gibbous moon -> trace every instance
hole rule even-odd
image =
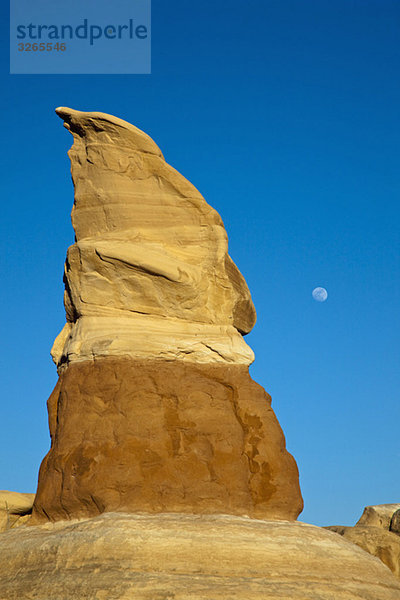
[[[326,289],[322,287],[316,287],[312,292],[312,296],[316,301],[321,302],[323,302],[327,300],[328,294]]]

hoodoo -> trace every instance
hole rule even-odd
[[[245,280],[229,256],[227,237],[221,218],[187,180],[166,163],[158,147],[147,135],[128,123],[109,115],[62,108],[56,110],[75,139],[70,154],[75,192],[72,220],[77,239],[68,251],[64,270],[66,322],[51,351],[60,377],[48,401],[51,448],[42,463],[31,517],[32,495],[0,492],[0,600],[81,600],[85,598],[131,600],[311,600],[400,600],[400,583],[385,564],[361,548],[377,555],[397,573],[395,533],[400,529],[393,508],[371,507],[392,531],[357,533],[354,545],[332,531],[295,521],[303,506],[296,463],[286,450],[284,435],[272,410],[270,397],[249,375],[248,368],[254,357],[243,336],[255,325],[255,310]]]
[[[195,187],[166,162],[160,150],[148,135],[123,120],[101,113],[60,108],[56,111],[74,138],[70,155],[75,193],[72,220],[77,240],[68,250],[64,269],[66,325],[56,339],[51,353],[59,371],[59,380],[48,402],[51,447],[41,466],[32,522],[90,516],[105,512],[148,512],[221,513],[271,519],[296,519],[302,508],[297,466],[292,456],[285,449],[285,438],[274,414],[268,394],[250,378],[248,367],[255,357],[243,337],[255,325],[255,311],[246,282],[229,255],[227,235],[220,215],[210,207]]]

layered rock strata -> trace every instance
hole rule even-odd
[[[59,372],[59,381],[48,402],[51,448],[41,466],[32,522],[90,516],[109,511],[224,513],[262,518],[295,519],[302,508],[297,466],[285,447],[285,439],[270,405],[270,397],[249,377],[248,368],[254,357],[243,337],[255,324],[255,311],[246,282],[229,256],[227,237],[221,218],[186,179],[166,163],[158,147],[146,134],[122,120],[100,113],[85,113],[62,107],[56,110],[75,140],[69,153],[76,196],[71,216],[77,239],[68,251],[65,266],[65,305],[67,322],[51,350]]]
[[[400,596],[400,583],[383,563],[334,533],[300,522],[254,520],[235,516],[172,514],[142,515],[108,513],[83,521],[50,523],[0,534],[0,599],[7,600],[179,600],[398,600]]]
[[[65,268],[65,304],[67,323],[55,342],[51,353],[57,365],[90,359],[99,356],[130,356],[134,358],[178,359],[206,363],[213,362],[250,364],[255,357],[241,335],[249,332],[255,324],[255,310],[245,280],[229,256],[227,235],[219,214],[208,205],[196,188],[165,161],[159,148],[147,135],[132,125],[114,117],[100,113],[85,113],[61,107],[57,111],[75,140],[69,153],[75,193],[72,221],[76,236],[76,243],[69,248]]]

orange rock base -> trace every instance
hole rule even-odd
[[[38,488],[31,523],[91,516],[109,511],[157,513],[161,512],[222,513],[268,519],[296,519],[303,506],[295,461],[285,448],[284,436],[270,404],[270,396],[251,379],[246,366],[207,365],[184,362],[156,360],[134,360],[127,358],[104,358],[72,364],[64,369],[48,402],[51,447],[40,468]]]

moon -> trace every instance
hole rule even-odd
[[[328,294],[326,289],[322,287],[316,287],[312,292],[312,296],[315,300],[319,302],[323,302],[327,300]]]

